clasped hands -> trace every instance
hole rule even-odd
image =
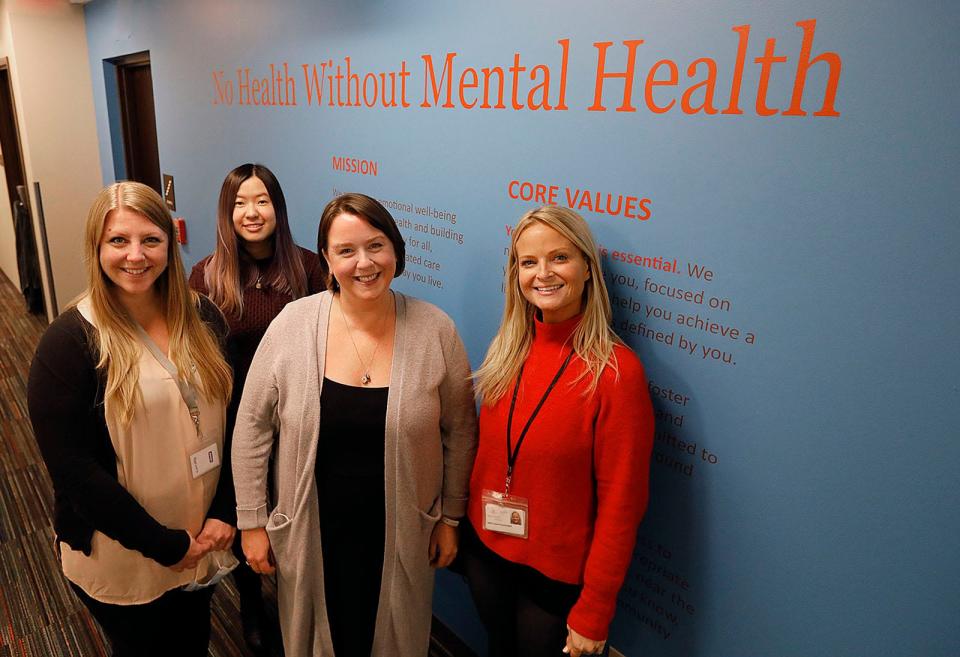
[[[236,531],[235,527],[214,518],[207,518],[199,534],[195,537],[190,534],[190,544],[187,552],[179,562],[170,567],[173,571],[179,572],[196,567],[197,563],[209,552],[214,551],[228,550],[232,546]]]

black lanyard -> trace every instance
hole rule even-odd
[[[507,458],[507,471],[504,495],[508,495],[513,471],[520,449],[530,427],[553,389],[574,356],[575,352],[572,348],[562,364],[526,423],[521,433],[515,448],[511,448],[511,438],[513,417],[519,389],[523,373],[524,366],[520,367],[512,397],[508,418],[506,434]]]

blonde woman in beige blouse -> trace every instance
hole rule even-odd
[[[188,290],[169,212],[157,193],[140,183],[121,182],[102,189],[90,209],[86,227],[87,290],[78,301],[51,324],[41,340],[31,368],[27,395],[32,424],[55,489],[55,529],[63,572],[77,594],[103,628],[116,655],[206,655],[209,632],[209,602],[213,587],[197,589],[236,563],[227,551],[235,531],[232,491],[218,486],[225,402],[229,398],[231,378],[218,344],[225,331],[224,320],[213,304]]]

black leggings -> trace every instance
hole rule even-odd
[[[215,586],[189,593],[179,589],[171,590],[152,602],[134,605],[118,605],[100,602],[92,598],[76,585],[71,583],[73,589],[103,630],[111,644],[113,657],[207,657],[210,632],[210,603]]]
[[[567,635],[566,618],[580,595],[580,586],[553,580],[532,568],[505,560],[484,545],[468,522],[461,523],[462,563],[480,618],[488,633],[489,657],[560,657]]]

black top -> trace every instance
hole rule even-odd
[[[386,410],[389,388],[368,388],[348,385],[324,378],[321,396],[321,421],[316,463],[316,474],[322,524],[334,524],[341,518],[346,523],[355,523],[358,516],[382,528],[385,516],[384,469]],[[384,544],[380,539],[380,551]]]
[[[324,378],[320,399],[321,415],[316,467],[324,580],[324,590],[328,621],[335,655],[370,656],[374,637],[383,567],[385,534],[385,489],[384,470],[386,409],[389,389],[350,386]]]
[[[28,383],[29,413],[39,448],[53,483],[55,500],[54,529],[58,539],[90,556],[93,531],[97,530],[131,550],[135,550],[165,566],[176,565],[188,551],[190,535],[183,528],[169,528],[156,521],[118,481],[115,452],[109,435],[104,413],[105,374],[96,371],[99,354],[95,341],[95,330],[74,307],[60,315],[47,329],[41,339],[31,366]],[[235,496],[230,478],[221,477],[207,516],[235,525]],[[216,306],[201,296],[199,308],[201,318],[213,331],[223,345],[227,329],[226,322]]]

